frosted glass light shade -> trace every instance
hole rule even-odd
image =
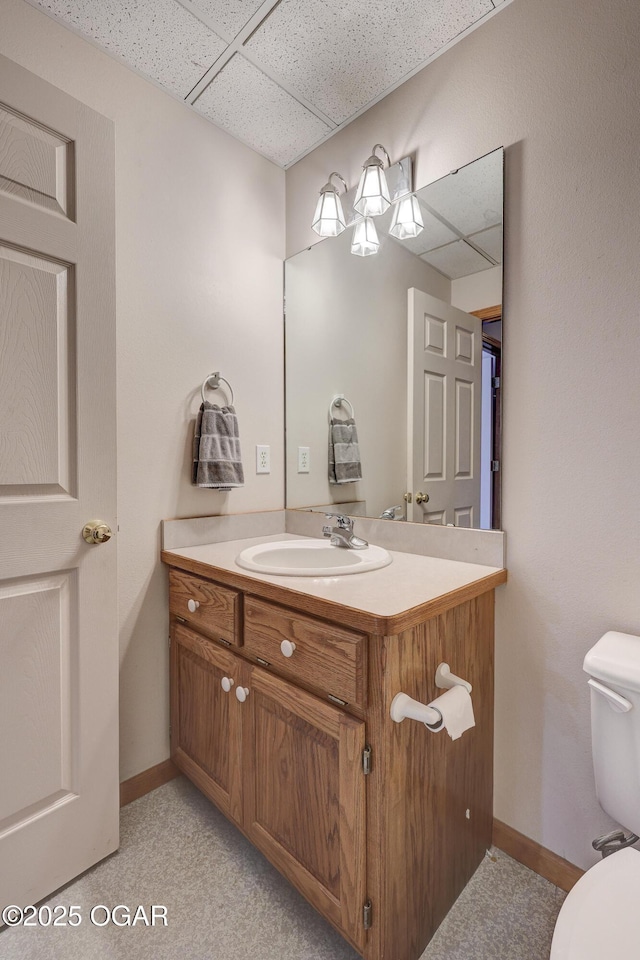
[[[391,226],[389,230],[389,234],[401,240],[417,237],[422,232],[424,225],[419,203],[415,196],[406,196],[396,202],[393,214]]]
[[[345,230],[345,219],[340,198],[336,190],[331,186],[327,185],[321,192],[318,201],[312,223],[312,228],[320,237],[336,237]]]
[[[365,217],[380,216],[390,207],[390,195],[381,160],[373,155],[364,165],[354,202],[354,209]]]
[[[364,257],[376,254],[379,248],[379,242],[377,232],[372,219],[366,218],[365,220],[358,222],[355,226],[351,246],[351,253],[355,255]]]

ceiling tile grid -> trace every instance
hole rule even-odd
[[[474,246],[480,249],[487,254],[498,263],[502,263],[502,246],[503,236],[502,223],[483,231],[472,235],[468,238]]]
[[[209,18],[218,28],[220,35],[230,42],[242,29],[262,5],[263,0],[179,0],[187,9],[191,9],[197,15],[199,11]]]
[[[336,123],[342,123],[412,71],[458,34],[493,9],[491,0],[399,0],[393,3],[386,0],[282,0],[248,41],[247,46],[266,68],[274,70]]]
[[[486,259],[462,239],[453,243],[427,253],[423,254],[421,258],[451,279],[458,279],[490,268],[495,265],[490,260]]]
[[[194,105],[197,110],[277,163],[284,165],[290,157],[303,153],[324,137],[331,130],[325,123],[307,110],[273,81],[237,53],[214,78]]]
[[[508,5],[509,0],[369,0],[27,0],[32,4],[80,33],[190,105],[213,122],[283,167],[290,165],[426,64],[428,60],[487,16]],[[478,231],[491,225],[486,219],[474,228]]]
[[[44,0],[37,0],[37,5],[63,22],[73,27],[111,53],[125,60],[127,64],[143,74],[150,77],[183,99],[211,64],[226,48],[225,42],[174,0]]]

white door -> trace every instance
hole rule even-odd
[[[468,527],[478,527],[480,522],[480,456],[482,329],[481,320],[415,288],[408,290],[408,489],[414,498],[407,511],[408,520]],[[418,503],[421,494],[429,500]]]
[[[115,496],[114,148],[112,123],[5,58],[0,59],[0,906],[33,904],[118,847],[118,667],[115,539],[91,546],[81,537],[85,523],[98,517],[116,531]]]

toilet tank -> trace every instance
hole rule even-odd
[[[616,632],[608,632],[590,649],[585,658],[583,668],[590,678],[592,752],[597,796],[601,806],[617,823],[640,836],[640,637]]]

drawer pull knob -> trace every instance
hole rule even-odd
[[[224,676],[221,681],[221,686],[224,691],[228,693],[231,689],[234,684],[234,679]]]
[[[193,599],[189,599],[187,604],[189,612],[193,613],[197,610],[200,605],[199,601]]]
[[[249,694],[249,688],[243,687],[238,687],[235,692],[237,700],[241,703],[245,702]]]
[[[294,642],[287,640],[282,640],[280,647],[281,653],[287,658],[292,657],[294,652],[296,648],[296,644]]]

